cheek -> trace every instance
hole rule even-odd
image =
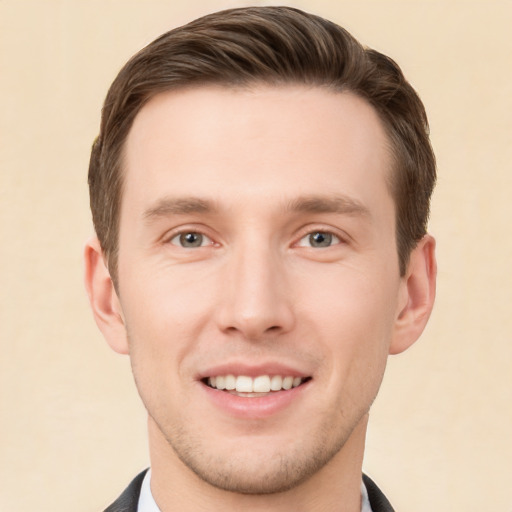
[[[374,264],[358,268],[343,265],[325,267],[321,272],[305,272],[300,289],[294,290],[294,296],[301,298],[296,302],[306,315],[308,311],[312,312],[314,317],[319,319],[323,325],[334,333],[338,331],[345,333],[347,338],[360,332],[367,332],[383,330],[388,332],[390,326],[393,322],[398,297],[399,283],[398,275],[394,278],[384,269],[380,269]]]
[[[360,272],[345,268],[339,268],[336,272],[331,271],[329,276],[321,280],[311,280],[306,284],[310,292],[298,291],[297,296],[308,297],[301,301],[301,310],[297,313],[310,322],[309,329],[318,333],[317,337],[329,358],[330,374],[353,378],[355,374],[359,374],[359,379],[364,380],[366,375],[381,374],[385,366],[389,345],[392,337],[398,288],[398,277],[394,280],[375,272]],[[319,285],[319,281],[324,282],[324,286]]]
[[[121,295],[130,301],[123,303],[123,309],[128,317],[148,332],[163,329],[167,336],[172,336],[173,332],[193,328],[192,318],[200,324],[202,314],[210,305],[215,303],[212,297],[215,287],[211,277],[200,271],[199,266],[190,265],[184,268],[163,263],[152,264],[150,267],[142,268],[133,265],[135,275],[124,280]]]
[[[121,301],[126,323],[126,328],[129,339],[130,353],[134,374],[139,386],[146,386],[144,382],[167,381],[167,385],[175,387],[182,377],[183,362],[195,348],[201,332],[211,316],[211,304],[216,304],[199,279],[178,279],[176,273],[140,272],[136,278],[124,279],[121,291]]]

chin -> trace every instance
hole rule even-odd
[[[298,460],[294,457],[287,458],[280,454],[273,456],[271,461],[245,460],[254,457],[249,451],[246,459],[241,459],[215,460],[214,464],[208,463],[203,459],[199,461],[190,457],[183,461],[201,480],[216,488],[233,493],[252,495],[259,495],[281,493],[296,487],[308,479],[328,462],[321,459]]]
[[[351,433],[338,432],[337,438],[332,438],[332,433],[322,432],[322,435],[307,437],[307,443],[292,440],[287,443],[282,443],[275,448],[264,439],[259,447],[258,441],[245,438],[220,451],[217,443],[217,449],[211,449],[214,444],[203,439],[192,441],[188,435],[174,435],[166,440],[184,465],[188,467],[200,480],[218,489],[239,494],[256,495],[263,495],[280,493],[293,489],[306,481],[328,464],[335,455],[342,449]]]

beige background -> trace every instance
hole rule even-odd
[[[101,511],[148,462],[144,413],[132,384],[128,360],[111,352],[96,329],[83,291],[81,253],[83,242],[91,232],[86,181],[89,147],[98,130],[100,107],[108,86],[127,57],[164,31],[209,11],[250,3],[221,0],[183,2],[148,0],[0,0],[0,340],[0,512]],[[512,1],[468,1],[364,1],[306,0],[287,3],[330,17],[352,31],[361,41],[395,57],[419,92],[429,113],[440,178],[434,201],[431,231],[438,238],[439,286],[437,306],[425,335],[409,352],[391,359],[381,394],[373,409],[364,469],[382,486],[399,512],[512,511],[512,124]]]

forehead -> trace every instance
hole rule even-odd
[[[376,112],[366,101],[348,92],[334,92],[324,87],[288,86],[257,86],[250,88],[232,88],[217,86],[206,86],[161,93],[152,98],[141,110],[135,119],[124,148],[125,178],[123,204],[143,208],[158,195],[213,197],[221,201],[235,201],[242,191],[251,190],[251,197],[258,197],[266,203],[275,198],[293,200],[295,195],[342,193],[362,202],[377,194],[390,194],[387,184],[391,161],[387,137]]]

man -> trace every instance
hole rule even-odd
[[[393,60],[361,46],[345,30],[330,22],[285,6],[229,10],[208,16],[165,34],[133,57],[116,77],[104,104],[100,134],[92,150],[89,177],[92,213],[97,236],[88,243],[85,252],[87,290],[97,324],[114,351],[129,354],[138,391],[147,409],[151,470],[138,476],[108,511],[272,510],[277,511],[389,511],[392,507],[374,483],[361,472],[369,409],[380,386],[388,355],[405,350],[420,336],[431,312],[435,290],[434,240],[426,232],[430,196],[435,180],[435,160],[429,143],[427,120],[422,103]]]

